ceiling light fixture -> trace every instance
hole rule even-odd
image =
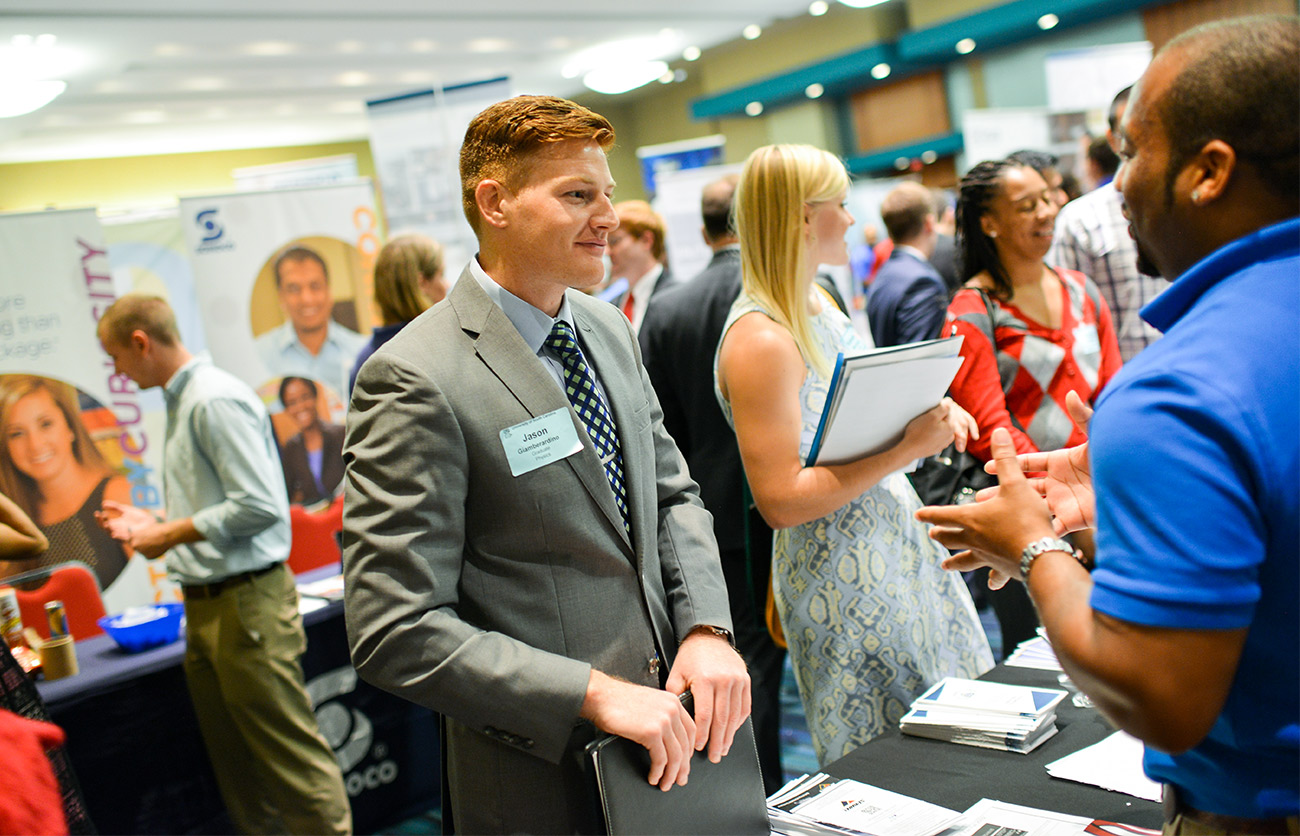
[[[878,80],[883,80],[891,74],[892,70],[891,66],[887,63],[881,62],[872,67],[871,72],[872,77]]]
[[[808,10],[810,15],[815,16],[821,16],[826,14],[829,9],[829,4],[823,0],[815,0],[810,5]]]
[[[299,48],[297,44],[286,41],[262,41],[246,44],[241,51],[247,54],[266,57],[282,56],[297,53]]]
[[[683,50],[682,55],[683,59],[687,61],[697,61],[701,56],[701,50],[695,46],[688,46]]]
[[[889,0],[839,0],[843,4],[855,8],[861,9],[883,4]]]
[[[806,96],[810,99],[816,99],[821,97],[825,91],[824,85],[820,83],[814,83],[807,86],[804,91]]]
[[[583,76],[583,85],[594,91],[611,95],[627,92],[645,85],[661,77],[668,72],[668,65],[662,61],[645,61],[611,65],[592,70]]]
[[[762,103],[758,101],[750,101],[745,107],[745,113],[751,117],[755,117],[759,115],[763,112],[764,108]]]
[[[742,36],[748,40],[754,40],[761,36],[762,32],[762,27],[757,24],[749,24],[742,31]]]
[[[963,38],[956,43],[955,48],[959,54],[970,54],[976,47],[976,42],[971,38]]]
[[[23,115],[42,108],[66,90],[67,84],[64,80],[47,79],[41,80],[10,82],[0,87],[0,118],[5,118]]]
[[[1038,18],[1037,24],[1041,30],[1050,30],[1059,24],[1059,17],[1051,13],[1047,13]]]

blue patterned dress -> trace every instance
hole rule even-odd
[[[829,516],[775,532],[772,574],[776,606],[784,630],[816,756],[824,766],[897,724],[913,699],[944,676],[975,677],[993,667],[992,653],[961,575],[940,568],[947,552],[927,536],[926,527],[912,517],[921,504],[905,475],[895,472]],[[813,331],[827,357],[868,348],[843,314],[828,304],[813,319]],[[800,393],[802,422],[799,457],[806,460],[826,398],[829,381],[809,366]],[[743,292],[731,309],[723,333],[744,314],[764,310]],[[730,405],[717,393],[723,411],[731,422]]]

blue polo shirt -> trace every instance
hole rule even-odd
[[[1203,259],[1142,310],[1142,317],[1166,334],[1123,368],[1102,394],[1091,427],[1092,474],[1098,498],[1098,556],[1091,602],[1094,610],[1134,624],[1185,629],[1250,629],[1226,704],[1207,737],[1188,752],[1174,757],[1147,747],[1144,764],[1149,777],[1176,785],[1190,807],[1222,814],[1251,817],[1297,815],[1300,804],[1300,530],[1300,219],[1292,219],[1239,239]]]

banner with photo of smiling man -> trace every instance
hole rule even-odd
[[[340,184],[185,198],[179,204],[196,277],[196,293],[213,362],[254,386],[268,406],[280,445],[291,502],[312,506],[333,499],[341,482],[341,439],[349,376],[359,352],[368,342],[373,265],[383,235],[370,181],[362,179]]]

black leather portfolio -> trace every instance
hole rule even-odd
[[[650,765],[649,752],[637,742],[606,734],[586,747],[593,761],[604,816],[610,836],[634,834],[770,834],[764,790],[750,718],[737,730],[730,753],[717,764],[710,763],[705,752],[694,752],[687,786],[673,786],[667,793],[647,782]],[[694,712],[689,693],[682,696],[688,711]]]

